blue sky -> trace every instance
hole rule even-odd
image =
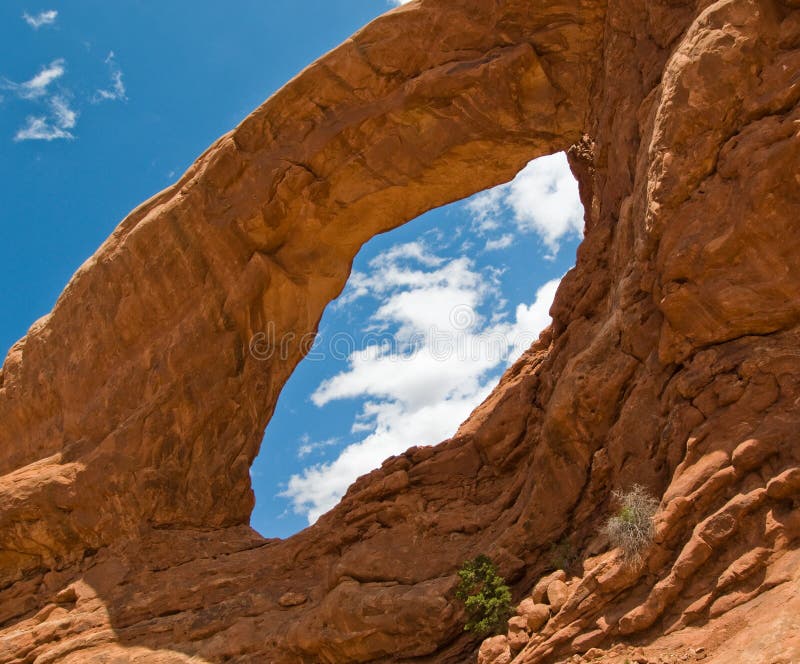
[[[0,5],[0,180],[3,184],[0,212],[0,345],[3,353],[50,309],[71,275],[132,208],[176,179],[204,149],[305,66],[392,5],[386,0],[345,0],[278,2],[236,0],[226,3],[173,0],[86,0],[37,4],[7,0]],[[285,387],[252,474],[257,501],[251,524],[266,536],[285,536],[299,530],[332,505],[354,478],[411,445],[435,443],[450,435],[493,386],[502,371],[548,322],[547,312],[558,280],[573,263],[582,224],[577,190],[561,154],[533,162],[512,183],[431,212],[397,230],[374,239],[360,252],[344,295],[326,309],[313,355],[303,362]]]

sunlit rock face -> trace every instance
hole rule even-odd
[[[513,654],[515,662],[551,662],[594,648],[611,662],[632,641],[652,658],[690,646],[708,661],[788,662],[800,658],[800,527],[799,356],[800,282],[800,11],[795,0],[641,1],[417,0],[383,16],[304,71],[206,152],[176,184],[134,210],[71,280],[53,310],[11,349],[0,378],[0,662],[268,662],[473,661],[479,643],[462,632],[463,616],[454,594],[458,565],[478,553],[490,554],[522,600],[552,566],[554,545],[570,551],[564,605]],[[247,472],[284,382],[307,348],[301,342],[345,283],[353,257],[363,242],[432,208],[510,179],[530,158],[567,149],[586,210],[586,231],[576,267],[563,280],[552,309],[554,322],[451,439],[433,448],[412,449],[356,482],[339,505],[309,529],[285,541],[262,539],[247,526],[253,500]],[[611,508],[610,493],[640,482],[660,499],[655,538],[639,568],[627,565],[599,531]],[[251,347],[269,329],[288,351]]]

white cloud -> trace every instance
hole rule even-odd
[[[519,357],[530,345],[534,340],[531,335],[536,334],[546,328],[552,321],[549,311],[555,297],[561,278],[548,281],[537,289],[535,299],[530,305],[520,304],[516,307],[515,318],[512,330],[506,334],[510,339],[514,340],[515,346],[509,355],[514,358]]]
[[[66,69],[64,59],[56,59],[48,65],[44,66],[39,73],[29,80],[22,83],[17,83],[4,79],[0,87],[14,91],[20,97],[24,99],[37,99],[47,94],[48,86],[65,74]]]
[[[507,248],[513,243],[513,235],[506,233],[496,239],[491,239],[487,240],[484,247],[484,251],[488,251],[499,250]]]
[[[25,11],[22,15],[23,20],[32,28],[36,30],[45,25],[51,25],[55,23],[58,14],[58,10],[46,10],[32,16]]]
[[[50,100],[56,125],[63,129],[70,129],[75,127],[77,118],[77,112],[70,108],[67,100],[63,97],[57,95],[52,97]]]
[[[50,141],[56,139],[71,139],[75,137],[68,131],[63,130],[49,122],[47,118],[42,116],[29,116],[26,120],[26,124],[18,130],[14,138],[15,141],[34,140],[43,140]]]
[[[465,206],[472,216],[477,231],[484,235],[501,227],[499,220],[506,211],[511,213],[518,231],[524,233],[534,233],[538,235],[550,252],[550,258],[557,254],[561,239],[571,236],[581,236],[583,231],[583,209],[580,201],[577,183],[571,174],[565,153],[557,153],[531,161],[511,182],[486,191],[472,198]]]
[[[75,138],[70,130],[76,126],[78,114],[73,110],[64,94],[51,94],[50,89],[51,85],[65,74],[66,66],[63,58],[59,58],[44,67],[29,80],[21,83],[5,80],[0,83],[0,87],[12,91],[20,98],[38,104],[46,103],[50,111],[46,114],[28,115],[24,125],[15,133],[14,141],[69,139]]]
[[[334,306],[341,307],[359,298],[369,294],[376,295],[382,295],[392,288],[400,286],[412,286],[424,284],[430,276],[426,273],[407,269],[397,264],[405,259],[412,259],[424,266],[432,267],[443,263],[442,259],[432,254],[422,242],[418,241],[396,245],[372,260],[369,265],[374,271],[369,275],[356,272],[352,274],[348,282],[346,291],[336,301]]]
[[[401,5],[406,4],[412,0],[388,0],[391,5],[395,6],[399,6]]]
[[[500,185],[480,193],[470,198],[465,205],[466,209],[470,212],[477,227],[478,233],[483,233],[500,228],[500,223],[499,218],[503,210],[503,200],[506,195],[507,185]]]
[[[104,101],[127,100],[126,89],[123,80],[123,73],[116,61],[114,52],[110,51],[105,61],[110,70],[111,82],[111,87],[106,89],[97,89],[91,99],[91,103],[98,103]]]
[[[360,442],[350,445],[331,463],[314,465],[291,477],[287,489],[282,495],[292,499],[295,512],[306,514],[311,524],[337,503],[355,479],[377,467],[388,457],[403,451],[413,444],[435,444],[452,435],[458,424],[467,418],[474,408],[492,389],[487,385],[483,390],[468,397],[454,398],[430,404],[413,411],[408,410],[402,403],[385,401],[365,404],[365,410],[372,418],[372,433]]]
[[[334,437],[318,441],[312,441],[308,433],[301,435],[300,444],[298,447],[297,456],[301,459],[319,450],[335,445],[340,440]]]
[[[396,245],[370,261],[370,267],[377,268],[388,263],[391,264],[396,262],[401,259],[414,259],[418,262],[426,266],[436,266],[442,263],[443,259],[431,253],[428,247],[423,242],[415,241]]]
[[[511,183],[507,200],[514,212],[517,223],[521,230],[529,228],[538,234],[553,252],[557,251],[559,240],[568,235],[581,235],[583,227],[583,209],[580,201],[577,183],[570,170],[564,153],[558,153],[532,161]]]
[[[344,297],[374,296],[381,302],[371,317],[372,325],[392,331],[394,346],[371,344],[350,354],[347,369],[319,384],[311,399],[320,408],[336,400],[358,398],[365,400],[351,432],[368,434],[344,449],[334,461],[314,465],[291,477],[282,495],[291,499],[295,512],[307,515],[310,523],[336,504],[349,485],[359,476],[378,466],[382,460],[413,445],[435,444],[453,434],[458,426],[491,391],[499,371],[526,349],[549,322],[548,311],[559,280],[542,285],[531,305],[520,305],[512,322],[505,313],[488,319],[479,312],[482,307],[498,302],[497,270],[478,270],[466,256],[444,259],[432,253],[423,243],[397,245],[372,261],[367,274],[355,274]]]
[[[50,117],[42,116],[29,116],[26,120],[26,124],[18,130],[14,138],[15,141],[35,140],[42,140],[49,141],[57,139],[73,139],[73,135],[69,130],[75,128],[77,121],[77,112],[70,108],[69,103],[64,97],[56,95],[50,99],[51,112]]]

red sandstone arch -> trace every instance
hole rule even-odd
[[[4,422],[1,467],[4,473],[42,461],[54,475],[77,473],[84,488],[66,501],[77,536],[96,546],[109,540],[95,529],[96,507],[108,493],[131,492],[137,516],[118,523],[114,508],[107,511],[109,529],[136,530],[140,524],[218,526],[247,522],[252,505],[248,470],[281,387],[301,356],[298,340],[315,329],[324,306],[343,289],[355,253],[367,239],[435,207],[511,178],[529,159],[575,143],[587,121],[592,52],[598,47],[602,14],[597,1],[581,11],[565,12],[559,3],[502,2],[460,2],[409,7],[383,16],[299,75],[205,153],[176,184],[134,210],[72,280],[51,313],[14,347],[4,368],[0,418]],[[248,351],[250,340],[272,324],[276,339],[295,333],[288,360],[257,361]],[[78,458],[82,468],[67,469]]]
[[[475,645],[462,637],[452,592],[454,568],[469,555],[488,549],[521,595],[547,567],[547,547],[565,538],[588,561],[569,604],[528,647],[519,661],[550,661],[558,654],[629,638],[670,646],[663,631],[696,622],[715,626],[699,639],[722,658],[735,654],[737,606],[756,600],[790,614],[798,599],[786,589],[798,559],[796,399],[800,273],[795,228],[800,208],[796,172],[800,19],[793,0],[605,2],[598,0],[420,0],[381,17],[300,74],[205,153],[176,184],[136,209],[71,280],[52,312],[12,349],[0,374],[0,661],[101,661],[108,655],[180,662],[185,654],[213,662],[464,661]],[[361,243],[429,209],[509,179],[531,158],[571,147],[585,131],[597,139],[571,154],[587,212],[587,238],[553,308],[555,325],[506,375],[498,388],[451,440],[434,449],[410,450],[354,484],[341,504],[314,527],[286,541],[263,540],[246,527],[252,502],[247,472],[281,387],[303,352],[295,346],[288,361],[257,361],[248,351],[249,340],[270,321],[278,333],[314,331],[323,308],[341,289]],[[596,535],[611,489],[637,480],[663,495],[657,539],[644,571],[625,568]],[[788,643],[791,626],[760,614],[747,619]],[[306,598],[291,608],[278,601],[289,590]],[[712,641],[729,628],[730,644]]]

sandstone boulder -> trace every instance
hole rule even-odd
[[[569,596],[569,589],[566,583],[561,580],[557,579],[550,582],[547,587],[547,599],[553,614],[558,613],[566,602]]]
[[[517,608],[517,614],[525,618],[528,630],[534,632],[540,629],[547,621],[550,615],[550,609],[548,605],[541,603],[537,604],[529,597],[522,601]]]
[[[566,582],[567,576],[565,570],[557,570],[541,578],[535,585],[531,592],[530,596],[534,603],[541,603],[547,599],[547,591],[551,582],[556,581]]]
[[[498,635],[490,638],[483,641],[478,651],[477,664],[510,664],[512,657],[507,637],[504,635]]]
[[[527,619],[521,616],[514,616],[508,620],[508,631],[507,636],[510,649],[514,653],[522,649],[527,643],[529,639],[529,635]]]

